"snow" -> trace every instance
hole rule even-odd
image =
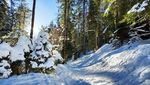
[[[12,46],[11,54],[11,58],[10,56],[11,61],[14,61],[12,62],[19,60],[25,60],[24,53],[26,52],[30,52],[31,44],[31,43],[30,39],[26,36],[20,36],[18,41],[16,45],[13,47]]]
[[[23,49],[20,48],[16,46],[17,47],[13,47],[13,50],[11,52],[11,58],[10,56],[11,61],[14,61],[12,62],[19,60],[25,60],[24,56],[24,52]]]
[[[55,66],[54,63],[54,59],[53,58],[49,58],[44,64],[40,64],[39,67],[49,68]]]
[[[32,68],[44,68],[42,69],[48,68],[55,67],[55,61],[59,60],[63,60],[60,53],[53,48],[54,46],[48,41],[49,37],[49,34],[45,31],[42,30],[38,35],[38,36],[34,43],[32,55],[32,59],[31,64],[32,64]],[[40,62],[42,63],[39,63]]]
[[[104,12],[104,16],[106,16],[109,12],[111,9],[112,4],[117,0],[112,0],[108,5],[108,6]]]
[[[25,59],[25,54],[24,56],[25,52],[30,52],[31,44],[30,39],[26,36],[20,36],[17,43],[14,47],[11,47],[8,43],[4,42],[0,44],[0,78],[6,78],[10,75],[12,71],[11,72],[10,64],[18,60],[20,60],[24,61]]]
[[[111,5],[112,7],[113,2],[109,3],[109,4],[107,8],[104,13],[104,16],[107,15],[110,10]]]
[[[110,44],[106,44],[104,45],[94,53],[89,55],[86,55],[80,58],[73,62],[71,62],[71,61],[64,65],[60,64],[57,66],[54,73],[50,74],[32,73],[18,76],[14,76],[7,79],[1,79],[0,82],[3,85],[27,85],[25,84],[32,85],[149,85],[150,83],[150,49],[149,51],[150,46],[150,42],[146,41],[139,41],[141,42],[137,42],[124,45],[117,49],[112,49],[112,45]]]
[[[0,44],[0,78],[5,78],[9,77],[12,71],[11,72],[12,67],[11,66],[9,66],[18,61],[25,62],[25,57],[27,57],[26,53],[27,54],[29,54],[29,56],[28,57],[32,59],[30,61],[32,65],[32,68],[39,68],[48,69],[53,67],[54,69],[56,65],[56,64],[61,63],[56,61],[58,60],[62,61],[63,60],[60,53],[58,51],[54,50],[53,45],[48,41],[49,37],[48,33],[43,31],[40,32],[38,37],[33,44],[34,44],[33,46],[29,37],[23,33],[19,31],[18,31],[19,33],[17,37],[18,37],[18,40],[15,46],[11,47],[8,43],[4,42]],[[31,56],[30,56],[31,49],[33,52],[31,54]],[[16,70],[20,69],[16,67]]]
[[[51,51],[53,46],[52,46],[50,42],[49,44],[48,38],[49,40],[49,36],[48,33],[47,33],[43,31],[41,31],[38,35],[37,39],[35,40],[33,48],[34,48],[34,52],[33,55],[37,55],[41,56],[44,55],[45,57],[49,57],[49,55],[50,55],[48,51]],[[44,44],[46,44],[46,47],[44,47]],[[39,56],[34,56],[37,57]]]
[[[17,46],[18,46],[24,50],[24,52],[30,52],[31,44],[31,43],[30,39],[26,36],[20,36],[19,41],[18,39]]]
[[[11,7],[11,3],[10,0],[6,0],[6,1],[9,7],[10,5]]]
[[[8,43],[3,42],[3,43],[0,44],[0,78],[7,78],[11,73],[10,64],[9,66],[8,60],[2,60],[3,58],[8,59],[10,58],[10,52],[12,49]]]
[[[2,62],[0,62],[0,73],[2,73],[2,77],[0,74],[0,78],[6,78],[10,75],[12,71],[11,72],[10,66],[6,60],[2,60]],[[7,69],[5,68],[8,67]]]
[[[146,6],[148,6],[148,1],[150,0],[144,0],[141,4],[139,3],[135,4],[127,13],[128,14],[137,12],[138,13],[144,11]]]
[[[37,68],[38,66],[38,64],[36,62],[32,61],[30,61],[32,65],[32,68]]]
[[[10,53],[11,49],[12,49],[8,43],[3,42],[3,43],[0,44],[0,58],[7,57],[9,54],[10,56]]]
[[[56,50],[52,50],[52,53],[55,60],[59,60],[57,59],[62,60],[63,60],[60,53]]]

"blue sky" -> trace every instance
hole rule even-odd
[[[35,15],[34,30],[34,36],[36,36],[38,34],[39,30],[41,27],[41,25],[45,25],[44,26],[49,24],[52,20],[56,21],[58,12],[57,4],[57,0],[36,0],[36,8]],[[33,0],[27,0],[27,1],[29,4],[30,9],[32,9],[32,5],[33,1],[32,3]],[[27,28],[30,29],[30,26]]]

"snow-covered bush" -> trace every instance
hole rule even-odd
[[[26,70],[25,66],[30,63],[28,62],[26,62],[30,54],[31,44],[31,42],[28,36],[22,35],[24,36],[20,36],[17,43],[14,47],[12,47],[13,50],[11,52],[11,57],[10,58],[12,63],[11,64],[12,70],[14,75],[15,74],[19,74],[24,73],[27,69]]]
[[[38,37],[32,45],[30,39],[27,35],[24,34],[20,34],[20,38],[19,35],[17,40],[18,40],[16,44],[12,46],[9,46],[11,45],[5,42],[2,42],[0,45],[0,78],[6,78],[10,76],[12,73],[12,75],[21,74],[29,71],[30,70],[34,71],[50,73],[49,72],[55,69],[55,67],[57,64],[62,62],[63,60],[60,53],[52,47],[54,46],[48,41],[49,37],[47,32],[41,31]]]
[[[9,44],[5,42],[1,43],[0,46],[0,78],[6,78],[11,74],[19,74],[24,73],[27,69],[24,67],[28,64],[26,64],[27,56],[29,57],[30,54],[31,44],[29,37],[25,35],[21,35],[18,39],[18,40],[15,46],[11,47],[10,44]]]
[[[9,44],[4,42],[0,44],[0,78],[8,78],[6,77],[10,76],[11,72],[12,72],[10,68],[10,54],[11,48]]]
[[[55,62],[60,60],[61,62],[62,60],[61,55],[57,52],[59,51],[53,50],[53,45],[48,41],[49,37],[49,34],[46,32],[42,30],[38,35],[38,36],[34,43],[32,55],[32,59],[31,63],[33,70],[33,71],[42,72],[46,72],[48,70],[54,69],[55,67]]]

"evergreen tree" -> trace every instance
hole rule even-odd
[[[88,31],[87,29],[88,33],[88,41],[89,39],[88,44],[89,50],[93,50],[99,47],[97,44],[97,42],[101,42],[98,40],[97,41],[98,37],[98,36],[100,32],[100,26],[99,22],[100,24],[99,19],[100,19],[99,16],[100,15],[99,10],[99,3],[101,2],[94,0],[90,0],[89,4],[90,2],[89,7],[89,12],[87,17],[88,19],[88,23],[87,21],[88,25]]]
[[[56,64],[61,63],[63,61],[60,54],[55,50],[53,49],[53,45],[48,41],[49,37],[49,34],[43,30],[39,33],[39,34],[36,40],[35,41],[33,48],[32,56],[31,59],[31,63],[33,70],[33,71],[37,72],[35,71],[40,72],[46,72],[46,74],[49,70],[53,70],[54,69]]]
[[[15,25],[16,25],[15,28],[22,30],[24,29],[27,23],[30,16],[30,11],[28,7],[27,6],[26,0],[22,0],[18,1],[18,3],[19,4],[16,10],[15,15],[16,22]]]
[[[5,0],[1,0],[0,3],[0,32],[1,30],[0,35],[1,37],[7,34],[11,29],[9,29],[9,27],[8,24],[9,26],[8,22],[9,24],[8,20],[8,16],[9,18],[8,13],[8,6],[6,1]]]

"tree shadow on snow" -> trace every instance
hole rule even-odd
[[[141,72],[142,72],[141,68],[144,67],[145,67],[145,69],[149,68],[145,66],[149,66],[150,68],[150,60],[147,60],[148,56],[139,56],[138,58],[138,55],[136,59],[131,62],[127,64],[123,65],[123,67],[124,69],[120,71],[112,72],[108,71],[104,71],[93,73],[88,74],[91,75],[92,75],[100,77],[106,77],[111,79],[115,85],[141,85],[146,79],[150,80],[150,72],[147,72],[143,74],[142,79],[140,77]],[[141,70],[139,73],[135,74],[137,70]]]
[[[71,83],[71,85],[92,85],[82,80],[72,80]],[[70,85],[69,83],[68,85]]]

